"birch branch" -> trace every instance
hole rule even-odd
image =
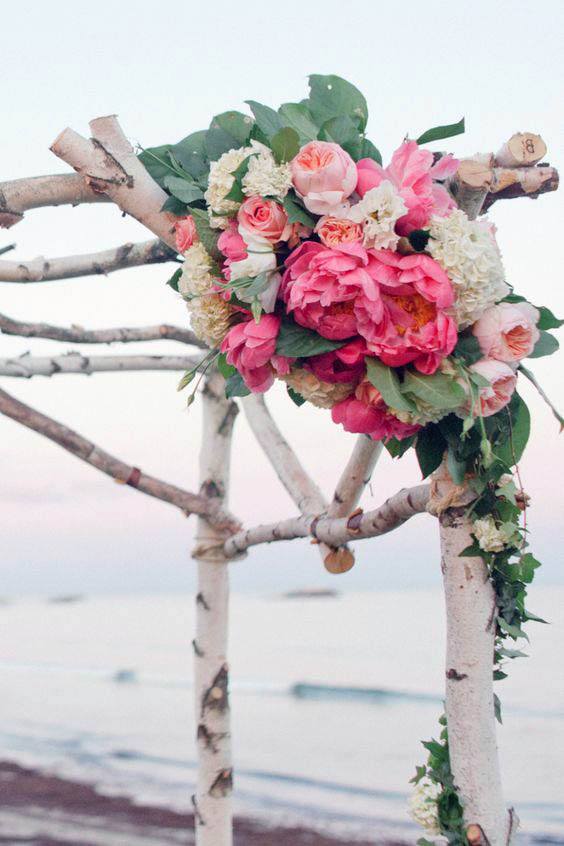
[[[193,800],[197,846],[232,846],[232,787],[233,781],[229,693],[229,671],[227,656],[229,599],[229,567],[222,548],[224,536],[204,518],[199,518],[194,557],[198,567],[198,590],[196,598],[196,636],[193,643],[195,679],[194,684],[198,758],[197,788]],[[225,399],[223,379],[216,373],[206,381],[203,393],[203,431],[200,458],[201,495],[223,507],[227,503],[233,424],[238,410],[235,402]]]
[[[176,217],[172,214],[161,210],[167,196],[152,178],[138,159],[131,145],[125,136],[115,115],[94,119],[89,125],[94,138],[89,140],[68,128],[59,135],[51,147],[52,152],[68,164],[82,176],[87,186],[95,192],[103,194],[112,201],[123,211],[136,219],[175,250],[174,224]]]
[[[156,356],[146,355],[86,356],[78,352],[71,352],[64,355],[48,357],[31,356],[27,353],[15,358],[0,358],[0,376],[27,378],[38,376],[50,377],[56,375],[70,373],[88,375],[98,372],[157,371],[185,371],[198,366],[199,360],[186,356]]]
[[[382,451],[383,447],[381,442],[375,441],[364,435],[359,435],[349,460],[336,487],[333,498],[327,513],[329,517],[343,517],[351,514],[358,503],[366,486],[370,481],[372,473]]]
[[[224,536],[235,530],[238,525],[236,520],[222,510],[221,504],[208,499],[204,496],[191,493],[147,474],[113,456],[65,425],[39,412],[0,389],[0,413],[28,428],[46,437],[73,455],[119,482],[130,486],[150,496],[176,506],[187,515],[192,514],[205,515]]]
[[[115,248],[94,253],[61,257],[48,259],[41,256],[29,261],[0,261],[0,282],[29,283],[43,282],[94,275],[107,275],[115,271],[132,267],[174,261],[177,253],[157,239],[136,243],[127,243]]]
[[[357,540],[383,535],[397,528],[413,516],[425,512],[429,498],[429,485],[420,485],[409,489],[403,489],[391,497],[380,508],[364,513],[359,513],[347,518],[333,518],[303,515],[275,523],[263,525],[238,532],[225,542],[224,551],[227,556],[233,557],[246,551],[249,547],[260,544],[311,536],[321,542],[333,547],[341,546],[352,540]]]
[[[102,194],[93,190],[78,174],[62,174],[33,177],[1,182],[0,187],[0,228],[9,228],[22,220],[26,211],[31,209],[50,206],[70,205],[74,206],[86,203],[108,202],[109,198]]]
[[[90,330],[77,325],[69,327],[62,327],[45,323],[24,322],[15,320],[0,313],[0,332],[7,335],[31,338],[43,338],[63,342],[87,344],[105,344],[138,342],[158,340],[172,340],[207,350],[207,346],[188,329],[167,324],[142,327],[125,327]]]

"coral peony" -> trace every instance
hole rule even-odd
[[[248,388],[254,392],[265,392],[273,384],[275,372],[285,373],[289,372],[290,359],[275,355],[276,342],[280,326],[280,318],[270,314],[264,314],[258,323],[252,319],[234,326],[225,337],[221,346],[221,352],[226,354],[227,362],[236,367],[241,374]]]
[[[365,339],[359,338],[336,350],[308,358],[303,366],[310,370],[320,379],[326,382],[337,383],[358,382],[364,374],[365,370],[364,359],[367,351]]]
[[[334,406],[332,410],[332,418],[335,423],[341,423],[346,431],[367,434],[375,440],[386,440],[393,437],[401,440],[417,432],[421,426],[403,423],[391,414],[381,395],[369,381],[365,380],[357,386],[354,394]]]
[[[358,179],[356,189],[361,198],[370,190],[377,187],[385,180],[389,180],[397,189],[407,208],[407,213],[397,220],[396,230],[399,235],[408,235],[411,231],[424,227],[432,215],[444,216],[457,207],[445,188],[435,183],[434,179],[444,179],[456,172],[458,161],[450,156],[443,156],[435,165],[433,154],[420,148],[415,141],[405,141],[393,155],[390,165],[385,169],[371,159],[362,159],[357,164]]]
[[[189,215],[177,220],[174,225],[176,247],[179,253],[183,253],[199,240],[193,217]]]
[[[510,366],[502,362],[493,359],[483,358],[469,368],[489,381],[489,385],[479,388],[479,407],[474,409],[474,414],[480,413],[484,417],[493,415],[509,403],[516,387],[517,376]]]
[[[354,191],[357,179],[355,163],[347,152],[336,143],[314,140],[302,147],[291,163],[292,180],[295,189],[309,211],[317,215],[332,214]]]
[[[540,316],[537,309],[527,302],[508,303],[503,302],[488,309],[472,327],[472,331],[479,343],[481,351],[485,357],[508,363],[518,361],[530,355],[541,334],[536,325]]]

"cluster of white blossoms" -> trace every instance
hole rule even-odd
[[[404,411],[390,407],[390,412],[402,422],[411,425],[420,425],[424,426],[430,423],[435,423],[440,421],[445,415],[445,409],[440,409],[424,400],[412,395],[410,398],[413,402],[416,408],[412,411]]]
[[[473,532],[481,549],[487,552],[501,552],[509,543],[510,537],[514,532],[513,527],[510,534],[502,526],[498,528],[492,515],[488,515],[475,520],[473,524]]]
[[[313,372],[300,368],[292,368],[290,373],[279,377],[291,388],[316,407],[323,408],[331,408],[349,395],[354,387],[353,383],[330,383],[319,379]]]
[[[451,311],[460,328],[467,327],[476,321],[484,311],[507,295],[510,290],[506,282],[501,256],[489,223],[485,221],[471,221],[462,210],[455,210],[447,217],[431,217],[430,236],[426,249],[447,273],[454,287],[456,295],[456,302]]]
[[[438,815],[437,799],[440,792],[439,785],[431,782],[419,782],[416,786],[410,799],[409,806],[409,813],[413,820],[424,828],[429,835],[436,836],[440,834]]]
[[[214,280],[211,271],[211,258],[200,241],[188,248],[184,255],[184,262],[182,266],[182,272],[178,282],[178,289],[180,293],[184,298],[189,299],[200,296],[209,292],[212,288]]]
[[[249,169],[254,158],[266,150],[272,156],[268,148],[253,139],[248,146],[227,151],[216,161],[210,163],[208,186],[204,195],[208,208],[210,223],[214,228],[226,229],[230,222],[227,215],[231,215],[238,210],[240,203],[233,200],[226,199],[226,195],[231,191],[234,183],[234,173],[247,157],[253,156],[249,165]]]
[[[276,197],[281,199],[285,197],[292,185],[291,167],[289,163],[277,164],[272,153],[268,148],[264,147],[258,154],[251,157],[246,175],[242,179],[243,192],[248,196]]]
[[[395,232],[395,225],[398,219],[407,213],[407,209],[402,198],[389,180],[384,180],[380,185],[367,191],[362,199],[350,208],[347,214],[347,218],[363,226],[363,242],[365,247],[379,249],[395,249],[400,237]]]
[[[195,297],[186,303],[191,316],[190,324],[196,336],[202,340],[211,348],[218,348],[231,327],[231,318],[234,312],[233,307],[221,297],[216,294]]]

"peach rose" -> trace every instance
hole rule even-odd
[[[247,244],[258,243],[264,243],[273,244],[279,241],[288,239],[292,232],[292,228],[288,222],[288,217],[283,207],[273,200],[265,199],[257,195],[247,198],[242,204],[238,212],[237,218],[239,226],[239,232]]]
[[[490,385],[479,388],[479,396],[480,410],[483,417],[491,416],[507,405],[510,401],[516,386],[517,376],[508,364],[493,359],[485,358],[470,366],[470,370],[475,372],[487,379]],[[478,409],[474,409],[474,413],[478,413]]]
[[[355,190],[357,178],[356,165],[348,153],[336,143],[321,141],[312,141],[302,147],[291,163],[291,169],[293,186],[309,211],[319,215],[330,214],[343,203]]]
[[[474,325],[472,331],[479,343],[481,351],[486,357],[507,363],[518,361],[530,355],[541,334],[536,326],[539,319],[539,313],[537,309],[527,302],[508,303],[503,302],[486,310]]]
[[[315,227],[315,231],[324,245],[328,247],[335,247],[342,243],[362,240],[363,232],[361,225],[350,220],[343,219],[328,215],[320,219]]]
[[[199,240],[195,224],[192,216],[189,215],[178,219],[174,225],[176,244],[177,249],[179,253],[183,253]]]

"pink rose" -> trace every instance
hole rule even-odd
[[[314,140],[302,147],[291,163],[291,169],[293,185],[297,193],[303,200],[304,204],[309,211],[317,215],[329,214],[343,203],[355,189],[357,177],[355,164],[350,155],[336,143]]]
[[[484,358],[470,366],[470,370],[475,372],[487,379],[490,384],[488,386],[479,388],[479,409],[474,408],[474,414],[481,413],[483,417],[491,416],[507,405],[510,401],[516,386],[517,376],[510,366],[494,359]]]
[[[228,282],[230,281],[231,271],[231,264],[237,262],[244,260],[248,257],[247,246],[239,232],[235,221],[230,221],[229,228],[223,231],[218,239],[218,248],[226,258],[223,267],[223,275]]]
[[[238,215],[239,230],[247,244],[254,240],[263,241],[273,244],[279,241],[288,239],[292,233],[292,228],[288,221],[287,213],[281,205],[273,200],[265,199],[259,196],[253,196],[246,199],[239,208]]]
[[[332,418],[335,423],[341,423],[346,431],[356,433],[365,433],[375,440],[387,439],[395,437],[401,440],[413,434],[419,430],[420,426],[403,423],[390,413],[388,408],[377,389],[365,379],[356,389],[355,394],[336,404],[332,409]]]
[[[527,302],[508,303],[503,302],[488,309],[478,320],[471,329],[479,343],[480,348],[485,357],[504,362],[514,362],[526,357],[532,352],[536,343],[540,337],[540,333],[536,326],[540,316],[538,310]]]
[[[357,164],[358,177],[356,189],[361,198],[369,190],[378,186],[387,179],[396,187],[409,212],[396,222],[396,232],[401,235],[408,235],[411,231],[424,227],[429,221],[431,215],[445,216],[457,206],[444,187],[435,183],[434,179],[443,180],[456,172],[459,162],[450,155],[444,156],[435,164],[433,154],[420,148],[415,141],[405,141],[393,155],[390,165],[385,169],[371,159],[362,159]]]
[[[316,242],[306,241],[286,259],[281,294],[286,304],[288,313],[292,312],[297,323],[333,340],[345,339],[358,334],[359,314],[364,322],[371,320],[377,322],[382,320],[383,308],[378,284],[369,272],[370,255],[358,242],[344,243],[334,249],[329,249]]]
[[[440,265],[428,256],[421,254],[403,256],[388,250],[371,251],[370,273],[379,282],[384,312],[383,320],[377,325],[370,321],[359,321],[359,332],[367,339],[369,352],[377,355],[388,366],[396,367],[411,363],[422,373],[430,374],[436,371],[442,359],[454,349],[457,341],[457,329],[454,320],[442,310],[449,307],[454,303],[454,291],[450,281]]]
[[[364,358],[367,351],[365,342],[362,338],[358,338],[336,350],[308,358],[304,363],[304,367],[312,371],[320,380],[331,383],[348,382],[357,382],[363,377],[365,370]]]
[[[195,224],[192,215],[180,218],[174,224],[176,247],[179,253],[183,253],[199,240]]]
[[[361,225],[350,220],[339,218],[332,216],[325,216],[316,223],[315,231],[323,244],[327,247],[336,247],[343,243],[347,243],[355,241],[361,241],[363,236],[363,230]]]
[[[276,342],[280,326],[280,318],[270,314],[263,314],[258,324],[252,319],[234,326],[225,337],[221,346],[221,352],[225,353],[227,362],[237,368],[249,389],[254,392],[265,392],[273,384],[275,372],[288,373],[291,360],[275,354]]]

